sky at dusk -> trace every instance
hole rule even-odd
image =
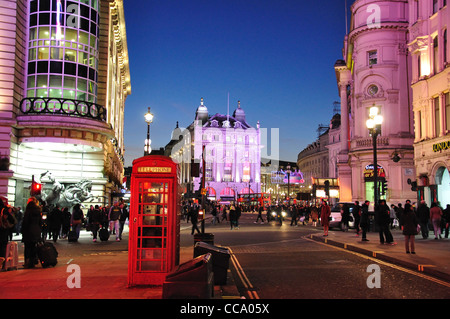
[[[298,153],[317,139],[318,124],[328,124],[333,114],[333,102],[339,100],[334,68],[335,61],[342,58],[342,50],[345,33],[345,0],[304,1],[292,0],[124,0],[132,92],[125,103],[125,166],[130,166],[134,159],[142,156],[147,129],[144,116],[149,106],[155,117],[151,127],[152,149],[159,149],[169,142],[177,121],[181,127],[187,127],[193,120],[202,96],[211,116],[216,113],[226,114],[229,93],[231,115],[236,108],[238,99],[246,115],[247,122],[254,127],[259,120],[262,128],[278,128],[280,136],[280,160],[296,161]]]

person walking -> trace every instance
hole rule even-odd
[[[192,225],[191,234],[191,235],[195,235],[194,234],[195,229],[198,232],[196,233],[201,233],[200,228],[199,230],[197,223],[198,225],[199,207],[197,204],[192,204],[190,210],[190,217]]]
[[[367,236],[367,233],[370,226],[370,221],[368,209],[369,209],[370,201],[366,200],[362,206],[361,209],[361,214],[360,225],[362,232],[362,241],[369,241],[366,236]]]
[[[349,228],[350,214],[349,205],[346,203],[344,203],[341,212],[341,230],[345,232],[347,232]]]
[[[47,219],[49,230],[50,237],[52,238],[54,243],[56,243],[59,235],[60,235],[61,228],[63,219],[62,213],[57,204],[51,211],[48,216]]]
[[[390,209],[390,229],[395,229],[395,220],[397,219],[396,212],[396,208],[394,204],[391,204]]]
[[[237,218],[236,209],[233,203],[232,205],[231,203],[230,208],[229,214],[230,226],[230,230],[232,230],[237,228],[236,221]]]
[[[435,240],[443,238],[441,236],[441,230],[440,228],[441,220],[443,213],[441,209],[436,202],[433,202],[430,209],[430,219],[433,226],[433,228],[435,236]]]
[[[98,205],[95,205],[93,210],[88,212],[88,216],[87,216],[91,231],[93,235],[93,242],[97,242],[97,235],[103,220],[103,214]]]
[[[419,205],[417,209],[417,215],[420,227],[421,233],[423,239],[427,239],[429,236],[429,230],[428,225],[430,218],[430,210],[425,201],[423,200],[422,200]]]
[[[442,219],[443,221],[445,234],[445,238],[448,238],[449,236],[449,232],[450,214],[450,204],[447,204],[445,209],[443,211]]]
[[[319,216],[318,209],[315,205],[311,205],[310,212],[311,210],[311,217],[312,223],[314,227],[317,227],[317,223],[319,219]]]
[[[354,221],[354,225],[356,233],[356,236],[359,236],[360,230],[361,211],[361,206],[359,205],[359,201],[355,201],[355,205],[352,212],[353,217]]]
[[[298,216],[298,211],[296,206],[294,205],[295,206],[290,206],[289,209],[291,216],[291,222],[290,226],[294,226],[292,225],[298,226],[297,222]]]
[[[410,254],[415,254],[415,237],[417,234],[417,228],[419,221],[410,204],[405,204],[404,211],[402,215],[402,232],[405,238],[405,249],[407,254],[412,253]]]
[[[79,237],[81,228],[84,217],[84,214],[81,208],[80,204],[76,204],[73,209],[72,214],[71,223],[72,227],[76,232],[77,236],[77,240]]]
[[[389,227],[390,221],[390,210],[388,206],[386,205],[386,201],[384,200],[380,200],[378,206],[375,211],[375,216],[379,229],[379,233],[380,243],[383,244],[385,243],[390,245],[394,245],[393,237],[391,232],[390,231]]]
[[[72,217],[67,207],[64,207],[62,210],[62,223],[61,234],[61,238],[66,238],[70,230],[71,222],[71,217]]]
[[[121,207],[120,207],[122,212],[119,219],[119,240],[122,240],[122,234],[125,227],[126,220],[129,219],[129,209],[127,204],[123,204],[122,202]]]
[[[119,202],[115,202],[111,209],[110,209],[108,217],[109,223],[110,234],[115,234],[116,236],[116,241],[120,241],[120,234],[119,232],[120,224],[119,220],[122,214],[122,210],[119,206]]]
[[[0,198],[0,259],[6,259],[6,253],[8,241],[10,234],[14,227],[16,223],[16,219],[13,215],[10,207],[4,205],[3,201]],[[0,262],[0,271],[3,266],[2,262]]]
[[[258,210],[258,215],[256,221],[253,223],[257,223],[260,219],[261,220],[261,224],[264,224],[264,220],[262,216],[262,212],[264,211],[264,207],[263,205],[259,205]]]
[[[322,201],[321,212],[320,217],[322,225],[324,229],[324,235],[322,236],[328,236],[329,226],[329,218],[331,215],[331,210],[326,201]]]
[[[41,241],[41,234],[42,212],[37,199],[34,197],[30,197],[28,200],[24,215],[22,226],[22,240],[24,243],[24,268],[34,268],[38,262],[37,255],[37,243]]]

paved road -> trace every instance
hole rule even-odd
[[[291,227],[287,221],[281,226],[275,223],[261,225],[252,223],[256,218],[256,214],[244,214],[240,221],[240,229],[231,231],[228,224],[212,225],[207,222],[205,231],[215,233],[215,244],[230,247],[236,258],[237,271],[234,272],[240,293],[248,298],[275,299],[337,299],[430,299],[448,299],[450,295],[450,284],[446,284],[427,276],[364,256],[309,240],[306,235],[322,230],[309,226]],[[189,230],[185,230],[182,243],[189,245],[192,240]],[[368,280],[371,285],[377,287],[369,289]],[[184,228],[188,228],[188,224],[181,223]]]

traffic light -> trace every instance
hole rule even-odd
[[[381,184],[381,193],[382,195],[386,195],[386,194],[388,187],[387,181],[383,180]]]
[[[32,181],[30,192],[30,195],[33,196],[41,196],[42,184],[35,181]]]
[[[329,180],[325,180],[324,184],[325,186],[325,192],[327,197],[331,196],[330,195],[330,184]]]

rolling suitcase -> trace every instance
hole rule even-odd
[[[110,235],[108,229],[106,228],[101,228],[99,231],[99,236],[101,241],[108,241]]]
[[[42,242],[37,244],[37,251],[38,257],[43,268],[46,268],[50,266],[56,266],[57,262],[58,253],[55,247],[52,243],[48,242]]]
[[[17,242],[8,242],[6,250],[6,257],[4,263],[4,269],[7,270],[17,270],[18,268],[18,246]]]
[[[68,241],[71,242],[77,242],[78,240],[77,232],[74,230],[70,230],[68,234]]]

